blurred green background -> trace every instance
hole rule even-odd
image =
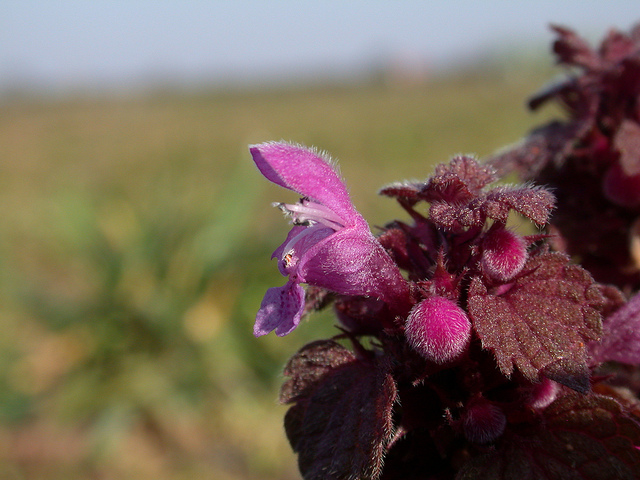
[[[401,215],[393,201],[375,195],[379,187],[396,180],[426,178],[434,166],[458,153],[474,153],[481,157],[515,141],[552,112],[531,115],[523,101],[549,78],[550,70],[537,64],[517,64],[511,67],[496,63],[411,82],[397,81],[381,73],[357,82],[230,90],[159,91],[125,95],[67,95],[53,100],[26,96],[5,97],[0,105],[0,201],[3,209],[0,240],[0,479],[296,479],[298,470],[281,425],[286,408],[276,403],[283,362],[307,341],[334,334],[331,312],[313,316],[287,338],[251,336],[253,319],[266,288],[285,283],[269,254],[283,241],[289,226],[271,202],[296,200],[296,195],[271,185],[259,175],[248,154],[247,144],[283,139],[320,147],[337,158],[356,205],[374,227]]]

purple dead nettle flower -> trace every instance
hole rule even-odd
[[[297,204],[275,204],[291,218],[294,226],[281,246],[276,249],[272,257],[278,259],[278,267],[282,275],[290,278],[283,287],[271,288],[267,291],[256,318],[254,334],[259,337],[275,330],[277,335],[284,336],[294,330],[299,323],[305,306],[305,293],[300,284],[305,283],[346,295],[361,295],[375,297],[392,306],[400,304],[408,298],[408,286],[397,267],[370,231],[367,223],[352,204],[346,187],[332,166],[328,157],[314,150],[287,143],[266,143],[249,147],[253,159],[262,174],[271,182],[304,196]]]

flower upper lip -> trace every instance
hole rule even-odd
[[[345,222],[345,226],[354,223],[366,223],[352,204],[346,187],[332,166],[328,157],[321,152],[298,145],[281,142],[270,142],[262,144],[249,146],[254,161],[262,174],[273,183],[298,193],[311,200],[332,213]]]

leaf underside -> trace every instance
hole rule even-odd
[[[295,402],[285,416],[285,429],[293,450],[298,453],[298,461],[300,470],[306,480],[377,479],[381,475],[386,445],[393,435],[392,410],[397,398],[396,384],[389,371],[375,360],[367,361],[356,359],[353,353],[333,341],[319,341],[306,346],[291,359],[285,370],[290,379],[285,382],[281,396],[283,402]]]

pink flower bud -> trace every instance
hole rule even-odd
[[[471,333],[471,324],[465,312],[452,301],[440,296],[433,296],[422,301],[413,308],[406,322],[405,333],[409,344],[426,359],[441,364],[453,360],[461,354],[467,347]]]
[[[556,399],[559,388],[559,384],[547,378],[543,378],[541,383],[537,384],[532,388],[528,404],[535,409],[544,409]]]
[[[470,405],[464,415],[462,424],[464,435],[469,441],[482,444],[492,442],[502,435],[506,426],[506,417],[500,408],[486,400],[482,399],[474,402]]]
[[[481,264],[484,271],[488,276],[496,280],[505,282],[509,280],[522,270],[527,258],[527,254],[524,239],[520,236],[503,228],[488,232],[482,243],[482,249]]]

